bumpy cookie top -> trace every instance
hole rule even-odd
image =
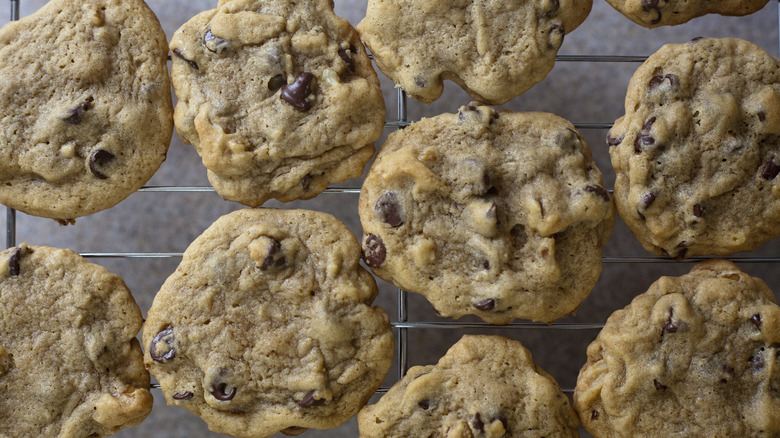
[[[328,428],[340,425],[358,411],[378,387],[388,371],[393,353],[393,340],[387,315],[380,307],[369,307],[377,292],[373,276],[359,265],[360,249],[354,236],[334,217],[315,211],[252,209],[233,212],[217,220],[186,250],[182,263],[157,294],[144,327],[147,366],[159,382],[169,404],[179,405],[201,416],[214,431],[241,437],[266,437],[280,431],[295,433],[310,428]]]
[[[360,437],[367,438],[446,437],[452,438],[569,437],[578,437],[576,415],[555,380],[533,362],[530,352],[520,342],[500,336],[486,336],[464,335],[436,365],[414,367],[375,404],[364,407],[358,415]]]
[[[175,113],[176,128],[183,140],[194,145],[207,168],[210,181],[221,197],[255,207],[272,197],[285,201],[316,196],[332,183],[360,176],[374,151],[373,142],[381,135],[385,116],[384,102],[376,75],[356,33],[347,21],[334,15],[332,2],[328,0],[288,1],[222,0],[217,8],[198,14],[176,32],[170,44],[173,53],[172,80],[178,100]]]
[[[777,60],[752,43],[736,39],[702,39],[683,44],[665,45],[638,68],[630,82],[626,99],[625,115],[616,121],[607,138],[611,159],[617,175],[614,193],[618,212],[647,250],[677,258],[705,254],[727,254],[754,249],[762,243],[780,235],[780,68]]]
[[[710,260],[696,265],[689,274],[678,277],[662,277],[624,309],[615,311],[588,350],[588,361],[581,371],[574,396],[575,406],[585,427],[596,437],[689,436],[769,437],[779,435],[780,388],[780,309],[775,303],[774,296],[764,282],[748,275],[727,260]]]
[[[490,323],[505,324],[518,317],[550,322],[575,310],[590,291],[600,275],[602,247],[610,235],[614,215],[610,195],[601,185],[601,175],[586,144],[570,123],[553,114],[500,111],[474,104],[462,107],[458,114],[445,114],[421,121],[390,135],[366,177],[359,200],[359,211],[363,230],[364,259],[377,275],[409,291],[422,293],[443,316],[456,317],[474,313]]]
[[[108,436],[124,428],[139,424],[152,409],[152,397],[149,392],[150,378],[143,365],[141,348],[136,338],[142,324],[141,312],[122,279],[100,266],[88,262],[73,251],[23,244],[0,253],[0,383],[4,391],[0,402],[0,436],[67,437]]]
[[[12,22],[0,29],[0,106],[4,115],[0,120],[0,202],[30,214],[58,219],[69,219],[93,213],[113,206],[138,189],[153,175],[165,158],[172,133],[172,107],[167,67],[167,40],[156,17],[142,0],[52,0],[36,13],[17,22]]]
[[[556,54],[563,41],[564,35],[579,26],[590,13],[592,0],[537,0],[519,1],[497,0],[452,0],[445,2],[437,0],[369,0],[365,19],[358,24],[357,28],[363,40],[370,49],[381,71],[413,97],[425,103],[431,103],[440,97],[445,79],[452,80],[463,88],[472,98],[488,104],[501,104],[524,92],[545,77],[553,66]]]
[[[767,4],[768,0],[607,0],[612,6],[632,21],[645,27],[652,28],[667,25],[674,25],[681,24],[700,16],[713,13],[722,15],[741,16],[751,14],[761,9]]]

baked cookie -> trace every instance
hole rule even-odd
[[[211,430],[239,437],[266,437],[280,431],[294,435],[308,428],[326,429],[338,426],[357,413],[382,382],[390,366],[393,353],[393,339],[387,315],[381,308],[369,306],[378,291],[372,275],[359,265],[360,249],[356,240],[343,224],[328,214],[302,210],[245,209],[221,217],[189,246],[178,269],[167,279],[148,313],[143,335],[148,370],[158,379],[168,403],[186,408],[203,418]]]
[[[4,115],[0,120],[0,203],[33,215],[57,219],[63,222],[112,207],[143,186],[157,170],[165,158],[173,130],[171,97],[167,66],[167,40],[156,17],[142,0],[52,0],[33,15],[5,25],[0,31],[0,106]]]
[[[729,16],[742,16],[751,14],[761,9],[767,4],[769,0],[687,0],[683,1],[669,0],[607,0],[615,9],[634,22],[648,28],[653,28],[666,25],[676,25],[685,23],[694,18],[709,14],[717,14]]]
[[[636,297],[627,307],[612,314],[596,339],[588,348],[588,360],[580,372],[574,396],[574,405],[585,428],[596,437],[694,436],[745,437],[780,437],[780,420],[777,415],[780,410],[780,311],[773,294],[763,281],[748,275],[727,260],[709,260],[698,264],[687,274],[680,277],[663,277],[650,286],[648,291]]]
[[[734,252],[753,250],[763,242],[780,236],[780,134],[780,63],[757,46],[739,39],[699,39],[687,43],[665,45],[640,66],[630,81],[625,104],[625,115],[617,120],[607,136],[612,163],[616,173],[614,195],[618,212],[645,248],[651,252],[676,258],[708,254],[726,255]]]
[[[455,318],[472,313],[493,324],[504,324],[518,318],[549,322],[575,311],[591,290],[600,276],[602,247],[610,235],[614,217],[612,202],[586,144],[570,123],[553,114],[500,111],[474,104],[461,107],[458,114],[444,114],[420,121],[390,135],[366,177],[359,200],[365,262],[378,276],[404,289],[425,295],[441,315]]]
[[[0,252],[0,384],[4,394],[0,401],[0,437],[103,437],[139,423],[151,412],[153,400],[149,392],[150,378],[144,367],[141,349],[136,337],[142,325],[141,312],[122,279],[100,266],[88,262],[74,251],[23,244]]]
[[[364,407],[358,415],[360,438],[448,437],[454,438],[493,437],[578,437],[578,422],[568,400],[554,379],[534,363],[530,353],[520,342],[501,336],[464,335],[435,365],[414,367],[375,404]]]
[[[376,74],[355,31],[348,22],[334,15],[332,0],[221,0],[218,7],[199,14],[183,25],[175,34],[170,44],[173,55],[172,80],[178,101],[175,112],[176,129],[182,139],[196,148],[208,172],[209,181],[223,198],[256,207],[271,198],[287,201],[312,198],[322,192],[330,184],[362,175],[365,165],[374,153],[374,143],[382,133],[385,116],[384,102]]]
[[[591,10],[592,0],[540,0],[518,1],[496,0],[460,0],[444,3],[437,0],[369,0],[365,18],[356,26],[361,38],[370,49],[380,70],[411,96],[424,103],[431,103],[441,96],[445,79],[455,82],[473,98],[484,103],[496,105],[502,104],[521,94],[543,79],[553,67],[556,55],[566,33],[571,32],[583,22]]]

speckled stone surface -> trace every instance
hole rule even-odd
[[[210,190],[205,169],[193,148],[183,144],[175,135],[166,160],[148,185],[207,186],[207,192],[137,192],[112,209],[76,220],[76,225],[62,227],[50,219],[35,218],[17,213],[16,242],[72,248],[81,252],[133,252],[180,253],[220,215],[242,207],[226,201]],[[566,37],[558,55],[649,55],[666,43],[687,41],[697,36],[712,37],[738,36],[757,44],[778,57],[778,3],[772,2],[756,14],[744,17],[704,16],[679,26],[647,29],[633,23],[602,0],[596,0],[586,22]],[[628,81],[640,62],[558,62],[547,78],[501,108],[552,112],[577,124],[588,123],[610,124],[622,115]],[[537,364],[556,378],[564,389],[573,389],[579,370],[586,360],[586,349],[599,330],[565,330],[544,327],[529,329],[489,329],[449,330],[413,328],[408,330],[409,366],[434,364],[464,333],[505,334],[520,341],[531,351]],[[691,269],[690,263],[605,263],[601,279],[575,316],[561,322],[604,322],[613,311],[623,307],[661,275],[681,275]],[[89,259],[124,277],[145,315],[157,291],[179,263],[180,258],[101,258]],[[152,390],[156,401],[151,415],[143,424],[115,435],[119,437],[181,437],[194,438],[214,436],[201,420],[183,409],[166,406],[160,390]],[[358,195],[325,193],[311,200],[285,204],[270,200],[264,205],[287,208],[304,208],[330,212],[346,224],[357,237],[362,233],[357,214]],[[216,0],[148,0],[148,4],[158,16],[169,39],[175,30],[197,13],[216,6]],[[408,99],[407,114],[409,121],[456,110],[471,99],[453,83],[445,83],[444,95],[431,106]],[[655,257],[643,249],[619,219],[604,252],[606,257]],[[605,141],[607,128],[581,129],[604,176],[605,187],[610,188],[615,184]],[[452,321],[438,317],[422,296],[408,295],[409,321]],[[335,0],[335,12],[355,25],[364,17],[367,0]],[[761,278],[771,285],[780,284],[780,269],[769,263],[737,263],[749,274]],[[380,294],[375,303],[384,307],[394,321],[398,321],[397,290],[380,280]],[[307,431],[303,437],[358,437],[355,419],[332,431]],[[391,82],[380,73],[389,121],[396,120],[396,93]],[[780,255],[780,241],[776,240],[763,245],[756,254],[760,256]],[[27,15],[40,8],[44,0],[21,0],[21,16]],[[399,378],[395,364],[383,386],[389,386]],[[6,229],[6,214],[3,208],[0,212],[0,229]],[[359,187],[360,180],[349,180],[344,186]],[[7,21],[7,6],[0,19]],[[467,316],[460,321],[478,321]],[[386,127],[385,136],[395,128]]]

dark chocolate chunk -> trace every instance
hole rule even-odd
[[[303,398],[297,403],[303,407],[309,407],[322,405],[326,400],[314,399],[315,390],[311,390],[305,394]]]
[[[152,359],[157,362],[164,363],[175,358],[176,350],[173,346],[175,339],[172,327],[168,327],[157,334],[153,339],[149,347],[149,353]],[[169,350],[165,353],[161,355],[157,355],[157,343],[163,342],[169,346]]]
[[[657,390],[664,390],[668,388],[667,386],[662,384],[656,379],[654,379],[653,382],[656,389]]]
[[[312,94],[311,84],[314,78],[313,74],[305,71],[297,76],[293,84],[286,84],[282,86],[281,96],[287,103],[300,110],[305,111],[311,108],[312,104],[305,99]]]
[[[764,122],[766,119],[766,115],[763,111],[759,111],[757,114],[757,116],[760,122]]]
[[[768,160],[761,173],[761,177],[766,180],[773,180],[780,172],[780,167],[774,162],[773,157]]]
[[[585,186],[585,191],[593,193],[598,196],[602,198],[605,201],[610,201],[610,197],[608,192],[606,189],[599,185],[591,185],[593,184]]]
[[[340,49],[338,52],[339,57],[343,60],[347,67],[350,72],[354,72],[356,67],[354,61],[351,56],[349,51],[345,49]]]
[[[642,207],[645,209],[649,208],[653,203],[656,200],[657,194],[653,192],[650,192],[643,196],[642,201]]]
[[[103,167],[116,159],[115,155],[109,152],[104,150],[98,149],[90,155],[88,165],[89,165],[89,169],[97,178],[102,179],[106,179],[109,177],[99,170],[99,168]]]
[[[90,104],[95,100],[91,97],[88,97],[86,100],[80,103],[73,108],[68,111],[68,117],[64,118],[63,121],[69,124],[74,125],[79,125],[82,121],[84,112],[90,109],[92,105]]]
[[[393,227],[397,227],[403,224],[404,221],[396,192],[387,192],[378,199],[374,207],[375,211],[383,221]]]
[[[750,321],[755,325],[757,329],[760,329],[762,324],[761,319],[761,315],[759,314],[755,314],[751,317]]]
[[[473,418],[472,417],[471,424],[473,429],[479,432],[484,432],[484,424],[481,420],[480,414],[476,413]]]
[[[236,393],[237,389],[238,388],[234,387],[228,392],[226,392],[227,387],[227,383],[221,383],[217,385],[212,385],[211,390],[212,396],[218,400],[223,401],[229,401],[233,399]]]
[[[491,298],[490,298],[483,300],[474,304],[474,307],[478,309],[479,310],[486,311],[490,311],[494,309],[495,307],[495,300]]]
[[[204,38],[204,44],[208,50],[214,53],[220,54],[227,50],[228,46],[228,42],[224,39],[213,35],[210,29],[205,32]]]
[[[193,399],[194,395],[191,391],[187,391],[183,393],[174,393],[172,397],[176,400],[188,400]]]
[[[418,402],[418,406],[424,410],[428,410],[430,406],[430,405],[428,400],[425,400]]]
[[[386,258],[386,248],[381,238],[373,234],[369,234],[365,241],[364,259],[367,265],[371,267],[380,267],[384,262]]]
[[[699,217],[703,217],[704,215],[704,206],[703,208],[699,203],[695,204],[693,208],[693,212],[694,216]]]
[[[266,271],[272,268],[279,268],[283,267],[286,263],[286,259],[282,250],[281,243],[275,239],[269,237],[270,243],[267,252],[267,254],[262,263],[260,267],[261,270]]]
[[[21,254],[22,250],[18,246],[11,251],[9,258],[9,276],[16,276],[20,275],[20,262]]]
[[[191,60],[185,57],[180,49],[176,48],[177,49],[173,49],[172,53],[176,56],[188,63],[193,69],[198,70],[199,70],[199,67],[197,63],[193,60]]]
[[[280,89],[286,84],[286,80],[283,74],[278,74],[269,79],[268,84],[268,89],[274,92]]]

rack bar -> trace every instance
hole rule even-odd
[[[408,335],[406,327],[398,325],[398,349],[399,359],[398,376],[399,380],[404,377],[408,368]],[[408,125],[407,116],[407,96],[404,90],[400,88],[397,91],[397,129],[402,129]],[[408,311],[407,307],[408,301],[408,293],[402,289],[398,288],[398,324],[406,323],[408,319]]]
[[[512,323],[504,325],[494,325],[487,323],[481,323],[477,322],[473,323],[443,322],[398,322],[391,325],[396,328],[413,329],[532,329],[555,330],[600,330],[605,325],[602,323],[554,323],[550,324],[529,322],[525,323]]]

